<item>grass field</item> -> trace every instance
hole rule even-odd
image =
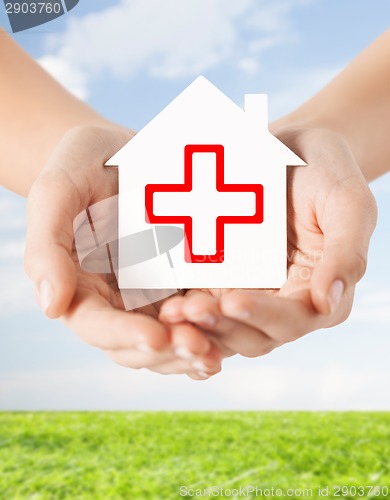
[[[329,487],[329,498],[338,498],[332,486],[390,486],[390,413],[319,413],[267,412],[173,413],[136,412],[132,413],[0,413],[0,500],[35,499],[94,499],[156,499],[160,500],[180,498],[180,486],[192,487],[194,491],[181,490],[189,496],[212,486],[222,487],[226,498],[233,489],[253,485],[263,489],[263,496],[257,491],[257,498],[276,498],[281,492],[287,496],[287,489],[302,488],[289,498],[305,497],[318,498],[318,487]],[[355,491],[344,487],[344,498],[369,498],[369,489]],[[371,491],[371,498],[387,498],[385,489]],[[253,492],[245,498],[256,498]],[[311,494],[304,489],[313,489]]]

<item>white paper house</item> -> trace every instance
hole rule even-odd
[[[263,94],[245,95],[245,110],[241,109],[206,79],[199,77],[105,164],[119,167],[119,287],[127,288],[280,288],[286,279],[287,246],[286,237],[286,165],[305,165],[303,161],[268,131],[267,96]],[[130,249],[127,236],[140,234],[138,249],[134,239]]]

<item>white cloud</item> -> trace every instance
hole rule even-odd
[[[238,69],[249,75],[253,75],[254,74],[258,71],[259,65],[257,59],[247,57],[249,58],[244,58],[239,61],[237,65]]]
[[[47,55],[38,59],[38,63],[70,92],[80,99],[85,100],[88,94],[87,83],[87,78],[85,74],[76,67],[68,62],[64,59],[57,56]]]
[[[295,7],[307,4],[309,0],[276,0],[271,3],[264,0],[196,0],[166,0],[162,2],[158,0],[122,0],[115,6],[77,18],[71,17],[63,34],[49,36],[48,53],[40,59],[41,64],[70,90],[82,97],[86,97],[88,84],[98,73],[107,72],[113,76],[128,77],[145,70],[151,76],[166,79],[194,76],[227,62],[240,67],[244,71],[255,71],[252,55],[259,57],[263,51],[289,40],[294,36],[290,24],[290,13]]]

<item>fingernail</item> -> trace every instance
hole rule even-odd
[[[160,314],[167,320],[174,322],[181,319],[181,314],[176,311],[175,309],[162,309]]]
[[[198,376],[202,377],[200,378],[208,379],[210,376],[211,375],[203,371],[197,371]]]
[[[139,343],[134,346],[134,347],[141,352],[150,354],[156,352],[154,349],[147,344],[145,343]]]
[[[182,359],[186,360],[190,360],[194,359],[195,356],[187,347],[183,346],[179,346],[174,351],[176,356]]]
[[[201,323],[202,325],[209,326],[213,326],[216,324],[217,320],[218,319],[214,316],[210,314],[208,314],[206,315],[197,317],[195,316],[191,318],[191,320],[197,323]]]
[[[338,308],[341,302],[344,292],[344,285],[342,281],[340,280],[335,280],[330,288],[328,295],[329,305],[330,303],[331,313],[333,313]]]
[[[206,373],[208,369],[206,365],[203,362],[199,361],[195,361],[193,364],[193,368],[197,371]]]
[[[53,289],[51,283],[47,280],[43,280],[40,285],[39,290],[39,300],[40,306],[46,314],[47,310],[50,306],[53,300],[54,292],[53,294]]]
[[[175,310],[173,309],[166,308],[162,308],[161,310],[161,314],[163,314],[167,316],[171,316],[175,314]]]

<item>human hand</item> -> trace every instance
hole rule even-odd
[[[160,373],[185,373],[195,379],[204,379],[220,371],[221,353],[200,330],[189,324],[168,327],[157,320],[159,304],[146,306],[136,312],[125,312],[115,274],[92,274],[81,269],[75,249],[73,233],[73,221],[77,214],[99,201],[118,194],[117,169],[104,167],[105,162],[135,134],[115,126],[100,127],[84,126],[73,129],[66,134],[30,190],[27,205],[27,235],[25,259],[26,271],[35,283],[41,307],[50,318],[60,318],[86,342],[105,351],[114,361],[121,365],[134,368],[146,367]]]
[[[376,203],[348,145],[341,136],[328,130],[315,129],[287,128],[276,133],[280,140],[308,163],[306,167],[288,167],[288,278],[281,290],[195,290],[188,292],[185,296],[168,299],[161,308],[160,319],[171,325],[187,321],[212,333],[214,341],[228,356],[235,353],[253,357],[265,354],[285,343],[290,342],[312,331],[337,325],[349,316],[352,305],[355,285],[365,273],[369,241],[376,223]]]

